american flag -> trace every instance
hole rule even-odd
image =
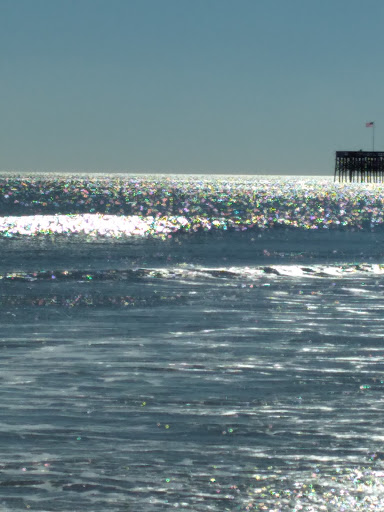
[[[374,122],[367,122],[366,125],[366,127],[373,127],[374,126]]]

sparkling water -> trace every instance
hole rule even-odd
[[[0,182],[0,241],[1,409],[0,508],[5,511],[162,511],[178,509],[196,511],[343,511],[380,510],[384,508],[383,428],[384,354],[384,273],[383,188],[379,185],[334,183],[329,179],[175,176],[2,175]]]

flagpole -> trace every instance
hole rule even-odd
[[[368,121],[370,122],[366,122],[365,126],[371,128],[372,128],[372,152],[374,152],[374,148],[375,134],[375,121]]]
[[[372,151],[374,152],[374,148],[375,132],[375,122],[373,122],[373,126],[372,139],[372,147],[373,147]]]

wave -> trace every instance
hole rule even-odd
[[[368,291],[357,287],[359,279],[384,274],[384,265],[369,264],[359,265],[317,265],[309,266],[287,265],[276,265],[249,267],[207,268],[198,267],[182,268],[180,266],[168,268],[143,268],[119,270],[113,269],[99,270],[79,269],[65,270],[61,269],[47,270],[5,272],[0,275],[0,282],[3,286],[3,291],[0,295],[0,306],[9,307],[62,307],[66,308],[129,307],[151,308],[160,306],[187,305],[199,299],[201,290],[217,290],[218,288],[235,290],[245,288],[249,290],[268,287],[276,280],[284,279],[285,284],[304,285],[303,279],[318,279],[331,280],[333,285],[338,278],[346,287],[347,292],[355,296]],[[353,279],[348,283],[342,280],[346,277]],[[9,286],[13,287],[9,295]],[[149,287],[142,286],[147,283]]]
[[[119,270],[113,269],[90,271],[92,270],[44,270],[27,272],[23,271],[6,272],[0,275],[0,280],[4,283],[8,281],[17,282],[34,282],[47,281],[56,283],[61,282],[120,281],[133,282],[152,279],[191,281],[206,281],[206,279],[232,281],[253,281],[266,276],[270,277],[315,278],[342,278],[348,276],[355,277],[367,275],[384,275],[384,264],[366,264],[324,265],[301,266],[297,265],[267,265],[252,267],[206,268],[191,267],[187,268],[178,267],[168,268],[143,268]]]
[[[155,237],[164,239],[178,233],[214,232],[253,231],[262,231],[273,228],[285,228],[285,230],[353,230],[367,231],[383,231],[384,225],[381,220],[377,222],[370,221],[368,225],[361,219],[356,219],[352,224],[316,219],[316,223],[301,222],[284,219],[275,219],[272,223],[264,216],[251,217],[243,219],[229,218],[220,218],[173,216],[153,217],[94,214],[77,214],[75,215],[43,215],[21,216],[8,216],[0,217],[0,237],[7,237],[21,236],[26,237],[57,235],[75,235],[89,239],[111,238],[116,239],[131,237]]]

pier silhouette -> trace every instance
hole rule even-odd
[[[374,151],[337,151],[336,154],[334,181],[345,182],[353,182],[380,183],[384,181],[384,152]]]

